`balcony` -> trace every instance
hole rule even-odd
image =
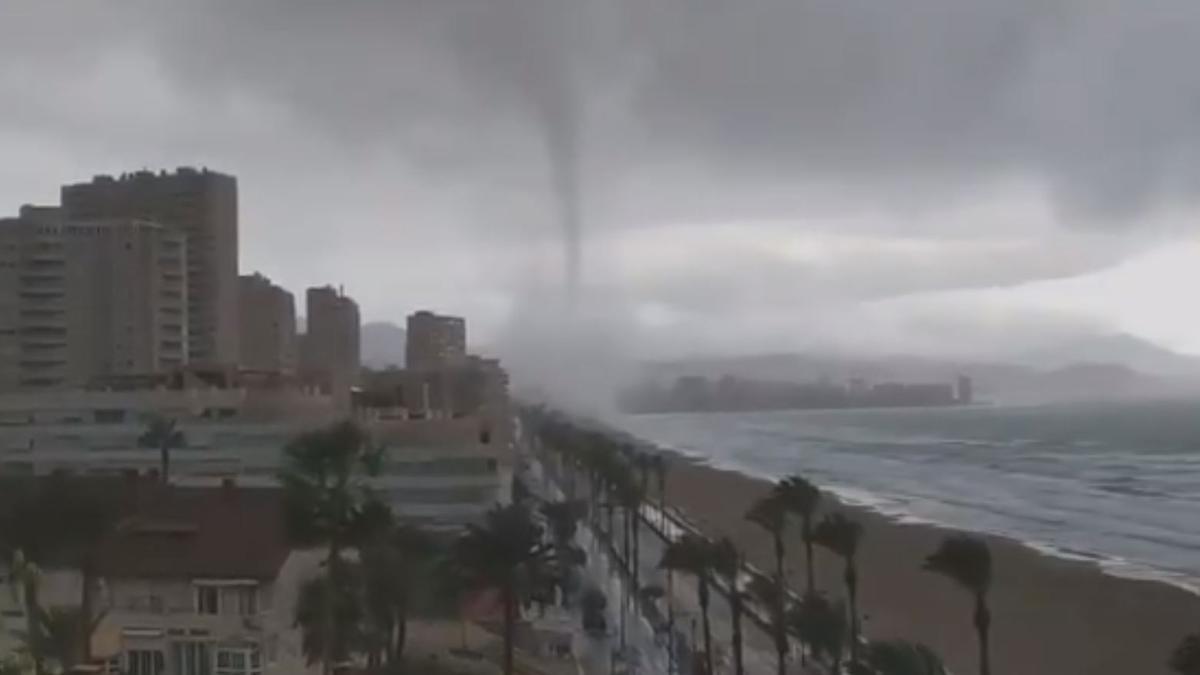
[[[30,271],[25,271],[19,274],[19,280],[23,283],[33,285],[40,285],[61,284],[63,281],[63,276],[60,272],[52,271],[44,271],[40,272]]]
[[[55,358],[44,358],[24,358],[19,361],[19,364],[22,369],[30,371],[43,371],[65,366],[65,361]]]
[[[21,377],[18,383],[21,387],[37,388],[56,387],[61,386],[65,380],[61,377],[43,376],[38,376],[34,377]]]
[[[65,309],[50,306],[46,307],[38,307],[23,307],[18,314],[24,319],[53,319],[64,314]]]
[[[25,287],[20,290],[19,295],[22,298],[35,299],[57,299],[64,297],[64,290],[60,287],[56,288],[52,287]]]
[[[235,637],[241,638],[264,633],[267,622],[267,613],[248,615],[226,614],[199,614],[191,607],[181,608],[119,607],[110,609],[103,620],[119,627],[135,626],[152,630],[160,630],[167,635],[187,635],[193,637],[203,637],[218,641]]]

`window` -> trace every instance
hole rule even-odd
[[[126,675],[163,675],[165,667],[165,657],[161,651],[153,650],[131,650],[126,653],[126,662],[125,671]]]
[[[222,612],[226,614],[234,614],[242,616],[252,616],[258,613],[258,605],[257,588],[253,586],[233,586],[223,588],[220,603]]]
[[[262,671],[260,650],[256,644],[247,646],[227,648],[223,647],[218,649],[216,675],[261,675]]]
[[[196,611],[200,614],[205,614],[214,615],[219,613],[219,588],[211,586],[198,586],[195,588],[196,598]]]
[[[185,641],[172,643],[170,648],[172,665],[172,675],[212,675],[212,653],[211,645],[201,642]]]

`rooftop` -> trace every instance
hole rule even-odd
[[[265,580],[274,579],[290,553],[284,522],[282,491],[272,488],[250,488],[227,485],[219,487],[165,487],[139,479],[132,505],[101,545],[99,556],[99,571],[104,576],[114,578],[244,578]]]

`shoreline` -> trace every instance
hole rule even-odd
[[[1025,542],[995,534],[971,532],[990,543],[997,577],[992,590],[994,671],[1028,675],[1089,675],[1168,674],[1167,658],[1179,639],[1200,621],[1200,594],[1166,580],[1132,578],[1111,573],[1097,560],[1054,554]],[[838,511],[852,516],[866,527],[860,555],[861,601],[865,634],[875,639],[901,638],[923,642],[939,653],[955,673],[977,672],[975,635],[970,626],[970,599],[946,579],[921,570],[921,563],[947,533],[968,531],[939,524],[912,521],[852,503],[823,488],[823,513]],[[669,459],[667,500],[712,536],[730,536],[754,564],[766,570],[773,567],[768,536],[744,520],[743,515],[752,502],[768,490],[771,482],[731,468],[714,466],[703,459],[660,448]],[[841,563],[818,551],[816,568],[821,588],[840,598]],[[797,527],[789,527],[788,577],[793,588],[801,588],[803,567]]]
[[[1023,546],[1038,554],[1065,561],[1094,566],[1100,572],[1118,579],[1159,583],[1200,597],[1200,585],[1182,579],[1191,577],[1172,578],[1172,572],[1141,563],[1133,563],[1102,553],[1066,548],[1049,542],[1025,539],[1008,533],[964,528],[953,524],[911,514],[900,509],[890,509],[882,505],[882,499],[855,495],[870,495],[868,491],[842,486],[820,485],[822,492],[835,498],[839,504],[855,509],[859,509],[887,519],[896,524],[922,526],[970,534],[986,538],[996,538]],[[771,482],[775,480],[735,466],[717,464],[706,458],[691,456],[675,450],[658,448],[658,452],[664,452],[677,456],[682,460],[699,464],[715,470],[732,472],[758,481]]]

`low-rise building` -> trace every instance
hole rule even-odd
[[[95,598],[98,621],[91,645],[93,663],[102,664],[104,672],[131,675],[255,675],[311,672],[302,653],[299,631],[292,624],[300,584],[317,573],[318,554],[292,550],[286,538],[281,490],[237,487],[192,488],[169,486],[132,477],[110,482],[119,515],[114,527],[102,538],[95,556],[98,587]],[[79,575],[69,569],[49,573],[42,581],[41,604],[46,607],[79,606]],[[7,591],[0,603],[8,630],[0,630],[0,649],[17,647],[24,610]]]

